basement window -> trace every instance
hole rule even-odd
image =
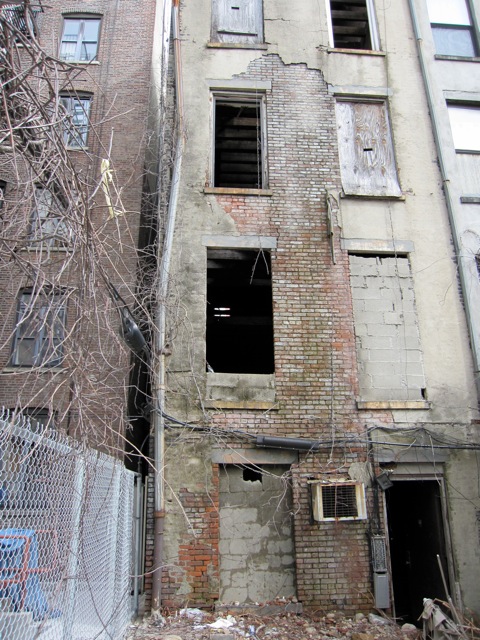
[[[264,98],[240,95],[226,95],[214,97],[214,164],[213,173],[214,187],[254,189],[267,188],[266,179],[265,143],[264,136]]]
[[[262,250],[213,249],[208,249],[207,260],[207,321],[206,340],[207,370],[220,373],[270,374],[274,371],[272,286],[269,252]]]
[[[352,0],[348,1],[338,0],[327,0],[327,12],[329,16],[329,27],[330,45],[335,48],[359,50],[379,50],[379,40],[374,17],[373,0]]]
[[[319,521],[356,520],[366,519],[366,513],[365,490],[363,483],[343,483],[321,484],[312,484],[313,514],[314,520]]]

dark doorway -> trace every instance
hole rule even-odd
[[[447,600],[436,555],[440,556],[446,580],[448,581],[447,559],[441,499],[441,487],[435,479],[422,481],[394,481],[393,486],[386,491],[387,512],[390,546],[390,553],[396,618],[418,625],[418,620],[423,608],[423,598]]]

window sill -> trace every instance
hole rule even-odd
[[[270,197],[273,195],[273,191],[268,189],[259,189],[237,188],[209,187],[204,187],[204,194],[225,195],[255,196],[261,196]]]
[[[480,204],[480,195],[469,195],[467,196],[461,196],[460,198],[460,202],[466,204],[464,203],[473,204]]]
[[[434,58],[437,60],[455,61],[470,62],[476,62],[476,63],[480,62],[480,57],[457,56],[441,54],[435,54]]]
[[[208,400],[203,403],[204,408],[218,410],[253,410],[270,411],[278,408],[277,404],[269,402],[249,401],[238,401]]]
[[[24,365],[9,365],[4,368],[0,373],[0,375],[4,374],[19,373],[27,373],[31,372],[40,373],[55,373],[64,372],[67,370],[62,367],[39,367]]]
[[[352,49],[332,48],[327,48],[327,53],[338,53],[350,55],[357,55],[376,56],[385,57],[386,53],[382,51],[371,50],[361,49]]]
[[[267,50],[269,45],[262,43],[231,43],[211,42],[211,41],[206,44],[206,48],[221,49],[252,49]]]
[[[407,198],[403,195],[391,195],[359,194],[346,194],[342,192],[340,197],[343,199],[360,199],[383,200],[405,201]]]
[[[357,409],[362,410],[429,410],[431,407],[431,402],[427,401],[365,401],[357,400]]]
[[[100,62],[96,60],[88,61],[74,60],[70,61],[66,60],[62,60],[63,63],[70,64],[70,65],[93,66],[100,65]]]

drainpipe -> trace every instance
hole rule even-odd
[[[468,285],[465,265],[462,257],[456,215],[450,190],[450,182],[446,170],[443,151],[440,140],[437,110],[433,97],[430,79],[423,51],[423,41],[413,0],[408,0],[419,60],[431,118],[434,138],[445,197],[449,220],[452,233],[455,252],[458,260],[458,269],[466,317],[470,338],[471,347],[474,363],[474,370],[477,399],[480,399],[480,376],[479,347],[474,322],[475,312],[472,308],[468,292]]]
[[[159,245],[157,258],[158,294],[155,316],[156,331],[154,344],[152,382],[153,410],[152,421],[154,432],[154,461],[155,475],[154,498],[154,546],[152,596],[152,610],[159,610],[162,602],[162,575],[165,505],[164,456],[165,427],[163,414],[165,410],[165,381],[166,305],[176,214],[184,141],[183,124],[183,98],[181,78],[180,40],[179,27],[179,0],[164,0],[164,39],[162,55],[162,109],[166,110],[166,85],[167,79],[169,38],[165,36],[166,30],[170,31],[170,20],[173,28],[176,117],[177,132],[168,206],[166,217],[163,245]],[[164,132],[160,131],[160,137],[164,140]],[[161,211],[160,205],[157,213],[160,219]]]

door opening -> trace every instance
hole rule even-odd
[[[446,600],[446,595],[437,558],[439,554],[448,588],[448,571],[444,523],[441,499],[441,486],[437,480],[394,481],[393,486],[386,491],[386,500],[395,613],[397,619],[419,625],[418,619],[423,609],[423,599],[428,598]]]

